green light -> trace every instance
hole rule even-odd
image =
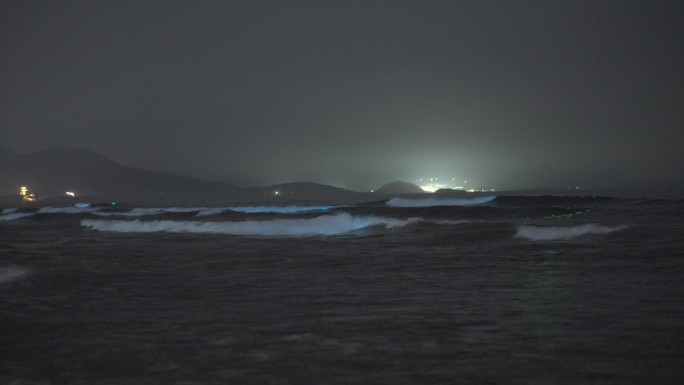
[[[575,216],[580,215],[587,213],[591,211],[592,210],[588,209],[583,211],[578,211],[574,213],[557,215],[550,215],[543,218],[545,219],[554,219],[571,218]]]

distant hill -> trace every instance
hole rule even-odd
[[[202,180],[190,177],[130,167],[116,163],[95,152],[86,149],[52,148],[25,154],[20,154],[0,145],[0,195],[13,199],[18,196],[20,186],[27,186],[30,192],[37,194],[42,201],[65,202],[65,191],[72,191],[82,198],[93,201],[102,200],[111,200],[163,205],[218,205],[236,202],[269,202],[273,203],[302,201],[355,202],[369,198],[364,194],[341,188],[310,182],[296,182],[256,188],[239,188],[227,183]]]
[[[400,181],[390,183],[386,184],[375,191],[376,193],[381,194],[408,194],[425,193],[425,191],[418,186],[414,184]]]
[[[124,166],[90,150],[84,149],[52,148],[25,154],[19,154],[5,148],[0,148],[0,195],[16,195],[20,186],[28,186],[31,192],[35,192],[43,199],[55,196],[64,196],[65,191],[75,191],[78,195],[91,197],[95,199],[134,200],[150,200],[162,202],[182,202],[186,200],[201,200],[212,202],[237,199],[243,197],[244,191],[226,183],[206,181],[188,177]]]
[[[433,194],[438,196],[447,197],[465,197],[469,195],[469,193],[463,190],[459,190],[448,188],[443,188],[436,190]]]
[[[361,194],[353,191],[337,187],[311,182],[293,182],[291,183],[277,184],[271,186],[245,189],[249,195],[256,198],[286,200],[346,200],[361,195]]]

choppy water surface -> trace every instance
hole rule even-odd
[[[386,204],[382,202],[353,206],[274,209],[264,208],[57,208],[4,210],[0,215],[0,384],[447,384],[460,383],[569,384],[678,383],[684,373],[684,202],[680,200],[501,196],[489,201]]]

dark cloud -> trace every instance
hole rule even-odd
[[[588,171],[617,167],[635,175],[668,179],[681,177],[684,107],[683,6],[678,2],[600,1],[123,1],[71,2],[33,1],[2,2],[0,15],[0,142],[25,152],[52,146],[88,147],[125,164],[210,178],[232,177],[259,183],[306,179],[358,188],[376,187],[385,182],[433,174],[475,180],[542,166]]]

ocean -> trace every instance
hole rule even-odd
[[[77,207],[5,208],[0,214],[0,384],[504,384],[675,384],[684,377],[684,199],[656,199],[595,196],[498,196],[469,199],[426,200],[402,198],[350,205],[320,205],[204,207],[134,207],[84,204]]]

